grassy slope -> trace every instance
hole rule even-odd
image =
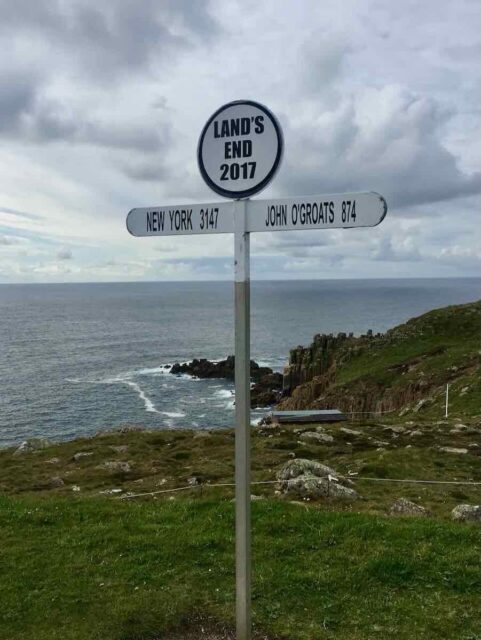
[[[161,631],[196,610],[227,621],[233,621],[233,504],[210,500],[131,503],[94,499],[1,499],[0,504],[0,638],[12,640],[117,640],[158,638]],[[474,640],[481,637],[481,568],[479,562],[481,535],[479,527],[442,523],[431,520],[395,520],[358,514],[330,513],[272,501],[253,504],[254,575],[253,602],[255,626],[272,635],[281,634],[301,640],[324,638],[355,640],[375,638]]]

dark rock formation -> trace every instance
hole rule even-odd
[[[328,374],[332,376],[339,359],[341,349],[342,355],[341,361],[344,362],[364,350],[372,338],[372,331],[366,336],[355,338],[351,332],[348,337],[345,333],[339,333],[336,337],[332,334],[317,334],[309,347],[298,346],[290,351],[289,364],[284,368],[283,385],[284,395],[290,395],[295,388],[318,377]]]
[[[260,407],[271,406],[279,401],[281,396],[283,379],[282,374],[274,372],[268,367],[261,367],[255,361],[251,360],[250,365],[250,371],[251,379],[254,384],[251,390],[251,407]],[[226,359],[218,362],[213,362],[206,359],[195,359],[187,363],[175,363],[172,367],[170,372],[175,375],[187,374],[199,378],[221,378],[234,380],[235,374],[235,356],[228,356]]]
[[[187,363],[175,363],[172,367],[170,372],[177,375],[184,374],[199,378],[219,378],[234,379],[235,369],[235,356],[231,355],[224,360],[216,362],[210,361],[206,359],[195,359]],[[260,367],[255,361],[251,360],[250,365],[251,379],[257,382],[265,375],[273,373],[269,367]]]
[[[254,385],[251,389],[251,405],[253,408],[258,407],[264,407],[274,405],[280,400],[282,391],[282,384],[283,378],[281,373],[272,372],[261,377]]]

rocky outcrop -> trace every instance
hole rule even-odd
[[[282,374],[276,372],[272,372],[263,376],[255,383],[251,389],[251,405],[253,408],[271,406],[279,402],[282,394]]]
[[[348,416],[397,411],[425,414],[443,406],[446,383],[453,385],[459,380],[459,391],[466,399],[476,386],[470,383],[481,374],[481,353],[477,347],[481,326],[481,302],[435,310],[396,327],[383,334],[374,335],[370,332],[359,337],[342,333],[336,335],[316,335],[310,347],[298,347],[291,351],[288,366],[284,369],[283,386],[283,397],[278,406],[278,410],[339,409]],[[469,348],[464,352],[454,347],[465,343]],[[433,345],[433,337],[437,343]]]
[[[339,351],[340,347],[353,342],[356,340],[352,334],[339,333],[337,336],[330,334],[317,334],[314,338],[313,343],[308,347],[298,346],[290,351],[289,360],[289,364],[284,368],[283,383],[283,389],[285,394],[291,394],[294,389],[300,385],[310,381],[315,378],[324,376],[332,367],[335,361],[335,356]]]
[[[353,501],[360,498],[355,490],[346,485],[351,483],[331,468],[318,462],[306,459],[295,459],[287,462],[277,474],[280,491],[287,496],[308,499],[329,498]]]
[[[218,361],[211,361],[207,359],[195,359],[190,362],[184,363],[175,363],[171,368],[170,373],[176,375],[186,374],[198,378],[223,378],[233,380],[235,375],[235,356],[231,355],[224,360]],[[274,372],[268,367],[262,367],[251,359],[250,364],[250,369],[251,379],[256,382],[265,376]]]
[[[281,399],[282,385],[283,379],[282,374],[274,372],[270,367],[262,367],[251,359],[250,366],[250,371],[251,379],[254,384],[251,390],[251,404],[252,408],[270,406],[275,404]],[[229,356],[224,360],[216,362],[205,359],[195,359],[187,363],[175,363],[169,372],[176,375],[188,375],[199,378],[222,378],[234,380],[235,374],[235,356]]]

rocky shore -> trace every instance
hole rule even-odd
[[[283,378],[282,374],[275,372],[270,368],[261,366],[251,359],[250,364],[250,375],[253,385],[251,389],[251,405],[253,408],[271,406],[277,403],[281,398],[282,392]],[[207,359],[195,359],[187,363],[175,363],[172,367],[170,373],[176,375],[188,375],[199,378],[219,378],[223,379],[234,380],[235,368],[235,356],[231,355],[224,360],[218,361],[211,361]]]

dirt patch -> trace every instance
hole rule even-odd
[[[232,627],[228,627],[210,618],[209,619],[199,620],[200,619],[186,621],[180,626],[165,632],[157,637],[156,640],[236,640],[236,635],[235,631]],[[253,632],[252,636],[253,640],[281,640],[259,632]]]

